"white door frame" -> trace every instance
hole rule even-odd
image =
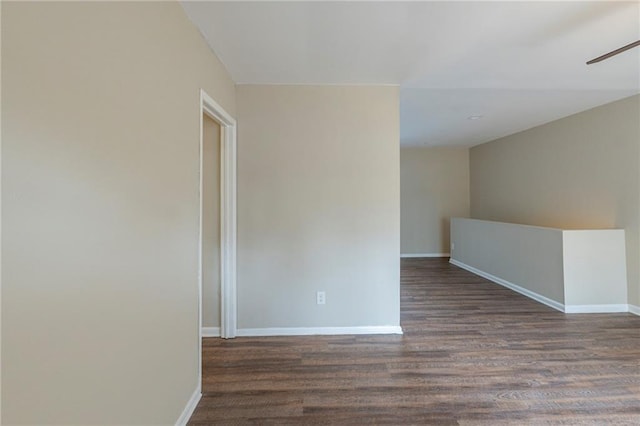
[[[220,236],[221,240],[220,261],[220,287],[221,315],[220,334],[222,338],[234,338],[236,334],[237,305],[236,294],[236,158],[236,121],[217,103],[204,91],[204,90],[200,89],[200,132],[199,191],[200,195],[199,216],[198,280],[199,288],[199,366],[201,378],[202,334],[203,252],[202,254],[203,233],[203,116],[207,115],[220,125],[221,130],[220,171]]]

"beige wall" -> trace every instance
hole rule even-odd
[[[400,149],[401,197],[401,254],[434,254],[450,252],[450,234],[449,229],[451,217],[469,217],[469,150],[465,148],[442,148],[413,147]]]
[[[205,115],[203,119],[203,250],[202,254],[203,296],[202,304],[203,310],[203,327],[220,327],[220,126],[212,119]]]
[[[640,96],[637,95],[504,138],[472,148],[470,156],[471,184],[471,214],[474,218],[570,229],[591,228],[623,228],[626,232],[627,266],[629,303],[640,306],[639,226],[640,214],[639,198],[640,190],[639,162],[640,154]]]
[[[0,425],[2,422],[2,413],[1,409],[2,405],[2,340],[2,296],[2,262],[1,255],[2,251],[1,247],[2,235],[2,221],[0,220]],[[1,29],[2,15],[2,5],[0,2],[0,47],[2,44],[2,33]],[[1,153],[0,156],[0,188],[2,185],[2,177],[3,175],[2,168]],[[1,46],[0,49],[0,82],[2,81],[2,63]],[[2,102],[0,101],[0,129],[2,129]],[[2,198],[0,195],[0,219],[2,214]],[[0,154],[2,150],[2,138],[0,134]],[[0,98],[2,100],[2,88],[0,83]]]
[[[398,89],[393,87],[237,86],[238,120],[238,328],[374,326],[399,325],[399,124]],[[326,291],[326,305],[316,305],[315,296],[317,290]]]
[[[235,115],[235,86],[177,2],[2,3],[2,229],[2,424],[174,424],[197,386],[198,356],[199,88],[203,88],[230,113]]]

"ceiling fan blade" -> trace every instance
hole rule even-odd
[[[640,46],[640,40],[633,42],[620,48],[607,53],[603,55],[593,59],[585,63],[588,65],[602,61],[623,52],[630,49],[634,47]]]

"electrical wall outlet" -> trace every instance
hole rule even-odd
[[[324,305],[326,302],[326,295],[324,291],[318,291],[316,294],[316,301],[318,305]]]
[[[455,245],[452,241],[451,246],[451,251],[453,251],[455,247]]]

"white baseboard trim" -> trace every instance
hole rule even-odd
[[[280,328],[256,328],[238,329],[236,335],[240,337],[271,336],[292,336],[315,335],[343,335],[366,334],[403,334],[401,326],[358,326],[354,327],[302,327]]]
[[[202,337],[220,337],[221,335],[220,331],[220,327],[202,327]]]
[[[450,257],[450,253],[412,253],[408,254],[401,254],[400,258],[435,258]]]
[[[475,274],[501,285],[550,307],[562,312],[565,312],[563,304],[517,285],[503,279],[490,274],[451,258],[450,263]]]
[[[565,305],[564,309],[565,313],[614,313],[629,312],[629,305],[625,304],[605,304],[601,305]]]
[[[505,280],[463,263],[455,259],[451,258],[450,263],[459,267],[503,286],[564,313],[618,313],[629,312],[636,315],[640,315],[640,307],[629,304],[578,305],[565,305]]]
[[[201,389],[201,385],[199,384],[191,397],[187,403],[183,411],[180,416],[176,422],[176,426],[186,426],[188,422],[196,408],[202,396]]]

